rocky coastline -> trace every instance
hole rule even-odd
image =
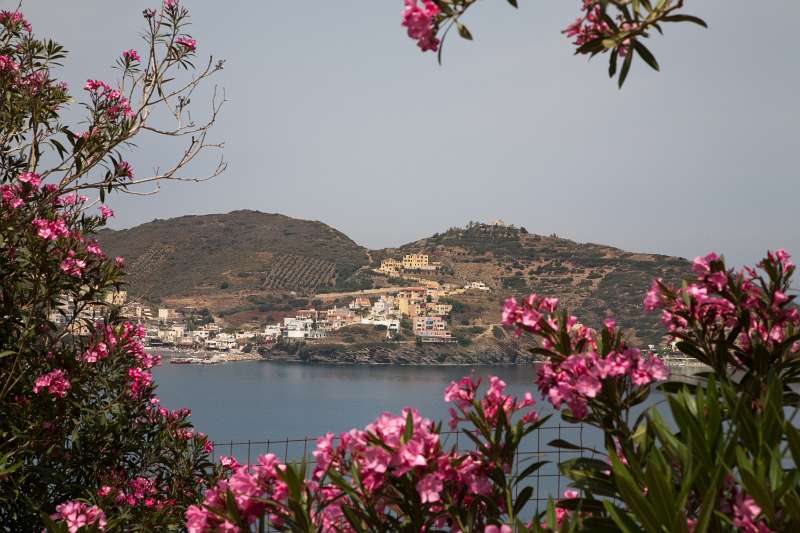
[[[478,343],[468,346],[453,344],[378,343],[340,344],[308,344],[289,348],[277,347],[261,352],[264,360],[313,364],[386,365],[429,366],[465,366],[534,364],[535,358],[517,342],[493,342],[491,343]]]

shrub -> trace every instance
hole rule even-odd
[[[55,67],[66,57],[63,48],[53,41],[36,38],[20,12],[0,11],[0,81],[3,97],[0,114],[0,314],[0,531],[78,530],[80,520],[99,528],[157,531],[180,529],[183,511],[198,498],[207,483],[213,483],[214,470],[208,461],[212,443],[190,426],[188,409],[170,411],[158,404],[150,369],[160,361],[143,350],[142,329],[121,319],[118,309],[103,304],[105,293],[121,288],[124,278],[124,259],[107,258],[92,236],[113,213],[105,204],[96,209],[84,193],[97,192],[101,203],[111,192],[132,190],[138,184],[179,178],[180,163],[156,176],[137,178],[119,150],[149,125],[148,119],[166,102],[175,111],[175,104],[217,68],[212,65],[187,82],[177,70],[191,69],[197,43],[183,33],[189,14],[175,2],[168,2],[161,12],[146,11],[146,48],[152,55],[142,60],[134,49],[124,52],[117,61],[125,92],[97,79],[86,82],[86,132],[74,132],[59,116],[71,100],[66,85],[53,78]],[[193,123],[185,163],[207,148],[206,135],[209,124]],[[187,129],[170,130],[163,120],[158,129],[180,139]],[[47,517],[53,513],[59,524]]]

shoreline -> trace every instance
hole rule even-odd
[[[315,366],[330,366],[401,367],[483,367],[496,366],[519,367],[530,367],[538,365],[542,361],[526,359],[513,362],[509,361],[448,361],[438,362],[422,361],[418,362],[404,361],[342,360],[305,360],[295,357],[272,357],[264,356],[256,352],[252,353],[236,352],[219,352],[206,350],[178,349],[171,349],[156,352],[162,356],[164,361],[173,364],[205,365],[244,362],[257,362]],[[672,370],[682,369],[702,371],[708,366],[691,358],[672,358],[666,357],[663,362]]]

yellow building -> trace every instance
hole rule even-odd
[[[380,268],[378,270],[381,272],[388,274],[395,274],[403,267],[403,263],[395,259],[388,259],[382,260]]]
[[[427,269],[429,268],[429,259],[428,255],[424,254],[409,254],[404,257],[402,261],[402,265],[404,269],[414,270]]]

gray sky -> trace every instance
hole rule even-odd
[[[797,169],[800,69],[795,38],[800,2],[784,0],[757,3],[727,0],[689,0],[689,12],[706,18],[711,29],[676,23],[649,44],[663,66],[660,74],[638,64],[621,93],[605,74],[606,60],[579,58],[559,31],[577,16],[579,0],[523,0],[517,12],[501,0],[480,3],[467,21],[476,41],[449,40],[441,68],[431,54],[422,55],[400,28],[401,0],[236,1],[183,0],[191,10],[200,53],[228,59],[218,83],[226,89],[229,101],[214,135],[227,143],[228,172],[205,184],[168,184],[157,198],[112,198],[120,228],[159,218],[247,208],[324,221],[370,248],[397,245],[473,220],[501,218],[534,232],[614,245],[627,249],[693,257],[714,249],[737,263],[756,261],[766,248],[784,247],[800,255],[800,232],[797,227],[800,174]],[[23,8],[37,33],[57,39],[72,52],[63,74],[77,92],[86,78],[112,77],[108,67],[124,48],[140,48],[141,10],[159,2],[88,0],[66,2],[27,0]],[[155,164],[170,162],[178,147],[144,141],[131,159],[141,176]]]

